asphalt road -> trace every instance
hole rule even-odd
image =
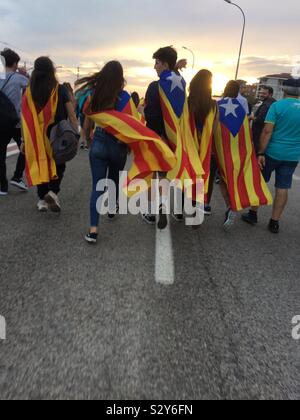
[[[224,206],[217,190],[214,197],[213,214],[198,231],[172,222],[171,230],[175,265],[174,285],[166,286],[157,284],[155,280],[156,229],[144,224],[139,217],[122,216],[113,223],[103,218],[100,241],[96,247],[88,247],[83,240],[88,224],[90,178],[86,151],[82,153],[69,165],[61,195],[63,210],[61,216],[37,213],[35,190],[26,194],[11,190],[9,197],[0,197],[0,314],[7,319],[7,340],[0,342],[0,399],[7,399],[208,399],[300,399],[300,342],[292,339],[292,318],[300,313],[300,226],[299,222],[300,180],[295,181],[280,236],[273,236],[266,230],[270,209],[262,209],[259,226],[252,228],[239,221],[231,233],[225,234],[222,229]],[[8,167],[11,175],[16,158],[10,157]]]

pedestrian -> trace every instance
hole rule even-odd
[[[204,177],[205,187],[205,208],[204,206],[205,215],[211,215],[211,201],[217,168],[217,164],[213,149],[213,141],[218,125],[218,118],[219,118],[217,102],[212,98],[212,90],[213,74],[208,70],[203,69],[197,73],[191,82],[189,92],[189,107],[193,122],[197,131],[196,135],[199,141],[199,153],[201,162],[205,173]]]
[[[58,196],[63,178],[66,168],[66,164],[56,164],[53,154],[49,139],[52,128],[60,122],[64,120],[69,120],[75,132],[78,132],[78,125],[73,105],[66,88],[58,83],[55,68],[53,62],[47,57],[39,57],[34,64],[34,69],[30,80],[30,84],[23,99],[22,110],[22,125],[24,136],[24,145],[26,161],[26,168],[27,176],[31,186],[37,186],[38,197],[39,199],[37,206],[39,212],[45,212],[49,209],[54,212],[59,213],[61,210],[60,202]]]
[[[246,85],[245,81],[241,80],[237,81],[237,82],[239,85],[239,92],[237,98],[237,99],[241,104],[243,107],[245,111],[248,116],[250,115],[250,110],[249,103],[246,97],[245,96],[246,89]]]
[[[292,188],[293,176],[300,160],[300,80],[296,79],[291,79],[284,82],[283,86],[284,94],[284,99],[274,103],[271,107],[266,117],[264,130],[261,136],[258,152],[258,160],[266,182],[270,182],[273,173],[275,172],[276,179],[275,184],[276,191],[272,216],[268,227],[271,232],[275,234],[279,233],[280,229],[280,221],[288,202],[288,192]],[[255,226],[258,222],[258,207],[253,207],[248,213],[242,216],[243,221]]]
[[[5,107],[8,101],[16,115],[16,121],[11,125],[5,117],[5,113],[1,118],[0,135],[0,196],[4,196],[8,194],[8,182],[6,170],[6,160],[8,144],[13,140],[14,140],[20,149],[22,141],[20,120],[21,114],[21,105],[22,95],[29,82],[28,78],[19,73],[18,69],[20,58],[17,53],[9,49],[6,49],[0,53],[5,62],[6,72],[6,76],[4,80],[0,80],[0,91],[2,95],[5,95],[5,103],[1,105],[3,107],[0,111],[1,114],[5,112]],[[23,179],[23,175],[25,168],[25,160],[24,156],[21,152],[18,157],[17,163],[14,174],[11,180],[10,184],[16,187],[22,191],[27,191],[28,189],[26,184]]]
[[[253,139],[256,152],[258,153],[261,135],[263,131],[265,123],[265,120],[270,108],[276,101],[273,97],[274,91],[272,87],[266,86],[261,86],[259,94],[259,99],[263,102],[256,111],[254,116],[249,116],[249,120],[253,122],[252,129],[253,135]]]

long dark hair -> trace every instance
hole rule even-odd
[[[31,91],[33,100],[37,107],[41,109],[45,107],[51,96],[53,90],[57,86],[58,82],[56,78],[55,69],[53,62],[47,57],[40,57],[35,61],[34,65],[34,69],[31,77],[30,84]]]
[[[239,94],[240,90],[240,86],[238,82],[233,80],[231,81],[229,81],[226,86],[225,89],[223,96],[225,98],[237,98]]]
[[[216,103],[212,97],[212,81],[213,75],[210,71],[206,70],[201,70],[193,79],[190,85],[189,106],[191,113],[194,114],[197,124],[204,124],[207,117],[210,111],[216,107]]]
[[[94,113],[103,111],[114,108],[116,104],[121,91],[124,87],[125,81],[123,68],[120,62],[116,61],[111,61],[105,65],[101,71],[89,77],[82,78],[78,81],[78,85],[82,85],[81,90],[90,90],[93,92],[89,110]]]

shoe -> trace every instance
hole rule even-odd
[[[111,221],[115,219],[115,218],[119,213],[119,205],[117,205],[115,212],[116,213],[109,213],[108,216],[109,220],[111,220]]]
[[[95,244],[97,243],[98,235],[97,233],[88,233],[85,237],[86,242],[88,242],[90,244]]]
[[[172,212],[172,216],[175,221],[179,223],[183,222],[184,220],[184,215],[182,214],[175,214],[175,212]]]
[[[236,213],[234,212],[230,209],[228,209],[226,213],[226,216],[225,221],[223,227],[226,232],[228,232],[233,226],[235,222],[236,218]]]
[[[0,196],[7,196],[8,195],[8,191],[4,191],[0,190]]]
[[[204,215],[207,216],[211,216],[212,214],[212,210],[211,206],[207,205],[205,205],[204,208]]]
[[[161,204],[159,211],[159,218],[157,226],[159,230],[165,230],[168,225],[168,220],[165,207],[162,205]]]
[[[272,219],[271,219],[269,223],[269,224],[268,228],[270,232],[274,234],[278,234],[280,231],[280,227],[279,222]]]
[[[39,202],[37,204],[37,208],[39,212],[47,212],[49,207],[48,208],[48,204],[43,200],[39,200]]]
[[[13,178],[10,183],[13,187],[14,186],[20,190],[26,192],[28,191],[28,188],[24,181],[21,179],[17,179]]]
[[[55,213],[59,213],[61,212],[61,208],[58,197],[56,194],[51,191],[45,196],[44,201],[48,204],[50,211],[54,212]]]
[[[84,150],[86,146],[85,145],[84,143],[81,143],[80,148],[80,150]]]
[[[257,212],[250,210],[247,214],[243,214],[242,216],[242,220],[247,223],[253,226],[257,224],[258,223],[258,219]]]
[[[154,225],[156,222],[156,216],[154,216],[150,214],[144,214],[143,213],[142,218],[144,221],[145,222],[150,225]]]

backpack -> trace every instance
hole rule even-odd
[[[9,131],[15,128],[20,121],[19,117],[15,108],[15,107],[8,97],[3,93],[4,88],[5,88],[11,79],[14,75],[13,73],[7,80],[4,85],[0,91],[0,130],[3,131]]]
[[[51,129],[50,136],[50,142],[53,152],[55,162],[59,165],[64,164],[70,161],[76,157],[78,150],[78,146],[80,137],[76,131],[75,131],[68,120],[62,120]]]

